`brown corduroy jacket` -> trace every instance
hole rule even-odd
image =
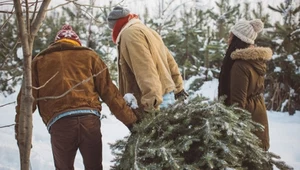
[[[249,47],[251,48],[242,49],[234,51],[231,55],[231,59],[235,60],[231,70],[230,91],[230,103],[232,104],[237,103],[240,107],[249,111],[252,115],[252,120],[261,124],[265,127],[264,132],[254,132],[262,141],[263,148],[267,150],[269,149],[269,134],[268,121],[264,99],[262,95],[264,91],[264,77],[266,73],[267,68],[266,61],[270,60],[272,56],[272,52],[270,48],[258,47]]]
[[[108,70],[105,64],[94,51],[88,48],[79,46],[75,46],[70,43],[60,42],[50,45],[48,48],[37,55],[32,62],[32,85],[35,87],[42,87],[37,90],[33,89],[33,96],[35,99],[33,106],[33,111],[35,111],[37,105],[41,116],[44,123],[47,125],[51,119],[52,119],[63,112],[72,110],[83,109],[91,109],[101,111],[101,104],[99,97],[106,103],[111,111],[116,117],[118,119],[126,125],[131,125],[137,120],[135,115],[129,107],[127,106],[125,101],[115,85],[113,84]],[[16,107],[16,125],[18,122],[20,111],[20,92],[17,99],[18,103]],[[62,96],[54,99],[46,98],[47,97],[51,97]]]

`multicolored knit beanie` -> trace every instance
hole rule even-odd
[[[60,31],[58,31],[57,36],[56,34],[55,41],[56,41],[66,38],[66,39],[70,39],[75,41],[79,43],[81,46],[81,43],[78,35],[75,33],[70,25],[64,25]]]

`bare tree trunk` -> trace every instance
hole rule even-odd
[[[23,70],[24,70],[23,77],[22,89],[20,105],[20,110],[18,136],[18,143],[20,154],[21,170],[29,170],[30,166],[30,155],[32,136],[32,107],[34,100],[32,93],[32,80],[31,71],[32,53],[34,38],[45,16],[47,8],[51,0],[44,0],[39,10],[38,15],[34,19],[32,25],[29,19],[29,12],[28,3],[29,2],[25,1],[26,9],[25,8],[26,16],[25,20],[22,12],[22,8],[20,0],[14,0],[14,4],[16,12],[16,16],[18,24],[19,35],[21,42],[23,53],[23,63],[24,61]]]

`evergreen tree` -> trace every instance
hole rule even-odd
[[[300,110],[300,53],[300,30],[300,23],[299,18],[300,10],[300,6],[296,6],[292,0],[287,0],[276,8],[271,6],[268,7],[274,11],[281,14],[283,22],[276,22],[274,26],[275,27],[274,31],[269,29],[268,33],[272,36],[268,44],[271,44],[274,51],[274,55],[272,61],[268,64],[269,69],[268,74],[266,81],[266,88],[268,92],[266,96],[267,108],[278,111],[287,111],[291,114],[295,114],[295,110]]]
[[[258,2],[255,9],[252,10],[252,16],[250,16],[250,19],[261,19],[264,24],[264,30],[268,30],[273,29],[273,26],[270,20],[270,14],[264,12],[265,10],[263,6],[262,2]],[[268,33],[266,32],[268,31],[263,31],[262,33],[258,34],[258,36],[255,41],[255,45],[256,44],[259,46],[270,47],[270,40],[272,40],[272,35]]]
[[[229,35],[229,31],[230,29],[236,21],[240,19],[240,8],[241,8],[240,4],[232,5],[229,4],[229,0],[220,0],[219,2],[215,2],[217,9],[216,13],[212,11],[214,10],[210,10],[209,13],[214,25],[212,35],[208,44],[207,43],[208,57],[209,65],[207,65],[209,69],[210,68],[214,67],[219,68],[221,67],[221,63],[225,54],[227,46],[227,40]]]
[[[195,7],[183,6],[183,10],[181,11],[182,15],[178,20],[176,24],[176,29],[168,32],[168,34],[163,38],[166,44],[173,53],[176,60],[182,71],[184,79],[188,79],[192,76],[199,75],[201,71],[201,66],[203,69],[204,63],[204,57],[203,48],[205,41],[207,33],[209,32],[207,28],[208,26],[208,20],[206,19],[208,16],[207,11],[204,11]]]
[[[117,66],[116,59],[117,55],[115,46],[112,42],[111,37],[111,31],[106,25],[106,18],[108,14],[110,8],[112,8],[112,3],[107,7],[105,6],[99,10],[99,8],[94,7],[92,3],[90,6],[80,6],[76,5],[74,6],[62,7],[62,11],[59,12],[55,11],[51,11],[47,16],[44,23],[41,28],[35,41],[33,55],[34,56],[38,53],[43,49],[47,48],[54,40],[57,32],[61,29],[62,25],[66,24],[70,24],[79,36],[80,36],[82,44],[83,45],[92,49],[96,51],[104,62],[105,62],[109,69],[112,80],[117,80]]]
[[[234,24],[236,20],[238,20],[240,14],[239,10],[240,6],[239,4],[233,6],[229,4],[229,0],[220,0],[219,2],[215,2],[217,8],[215,12],[213,9],[206,11],[202,22],[206,23],[204,28],[199,29],[204,31],[204,35],[200,36],[202,40],[199,40],[198,44],[200,47],[199,52],[197,56],[201,61],[201,66],[203,67],[196,66],[196,68],[201,68],[197,70],[198,76],[192,83],[189,90],[189,93],[192,93],[200,88],[204,81],[210,80],[219,76],[219,70],[221,66],[222,61],[226,51],[227,45],[227,39],[230,27]],[[193,64],[191,68],[195,67]]]
[[[20,43],[17,37],[16,38],[17,33],[16,26],[15,28],[16,22],[16,21],[14,17],[9,16],[6,14],[0,14],[0,38],[1,36],[0,45],[0,93],[5,96],[15,92],[14,88],[20,80],[22,75],[22,68],[21,70],[22,61],[17,55],[17,51],[20,47]],[[18,56],[21,57],[23,56]]]
[[[38,34],[36,38],[35,39],[33,49],[33,54],[32,56],[34,57],[40,52],[44,49],[46,49],[50,44],[54,42],[55,37],[58,31],[61,29],[62,25],[66,24],[67,20],[66,12],[63,9],[61,12],[57,12],[56,10],[49,12],[45,18],[45,19],[38,32]]]
[[[198,97],[186,103],[177,103],[168,109],[162,110],[158,113],[149,113],[143,121],[134,126],[131,136],[116,142],[115,144],[111,144],[111,148],[115,157],[113,169],[136,170],[140,169],[155,170],[177,170],[181,169],[190,170],[202,169],[207,170],[218,170],[228,168],[240,170],[245,169],[251,165],[251,169],[264,170],[270,165],[272,155],[264,151],[260,147],[260,140],[251,132],[264,127],[252,121],[250,113],[235,106],[227,107],[219,102],[208,102]],[[285,169],[292,169],[283,164]]]
[[[233,5],[233,6],[229,4],[229,0],[220,0],[219,2],[215,2],[217,7],[218,7],[218,12],[214,13],[211,9],[210,12],[210,16],[215,22],[216,29],[215,34],[217,39],[218,38],[219,40],[223,39],[227,39],[229,34],[230,27],[238,20],[239,20],[240,12],[239,13],[240,4]]]

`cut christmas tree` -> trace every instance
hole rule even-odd
[[[140,123],[135,125],[130,136],[111,145],[111,148],[115,156],[113,169],[136,170],[142,169],[149,170],[177,170],[181,169],[190,170],[202,169],[200,170],[241,169],[248,169],[263,170],[272,169],[272,164],[282,164],[281,169],[293,169],[284,163],[272,160],[273,154],[263,151],[260,147],[260,141],[252,132],[256,130],[260,130],[264,127],[252,121],[250,113],[235,106],[229,107],[224,106],[221,102],[208,102],[198,97],[186,103],[179,102],[167,109],[154,113],[149,113]]]

